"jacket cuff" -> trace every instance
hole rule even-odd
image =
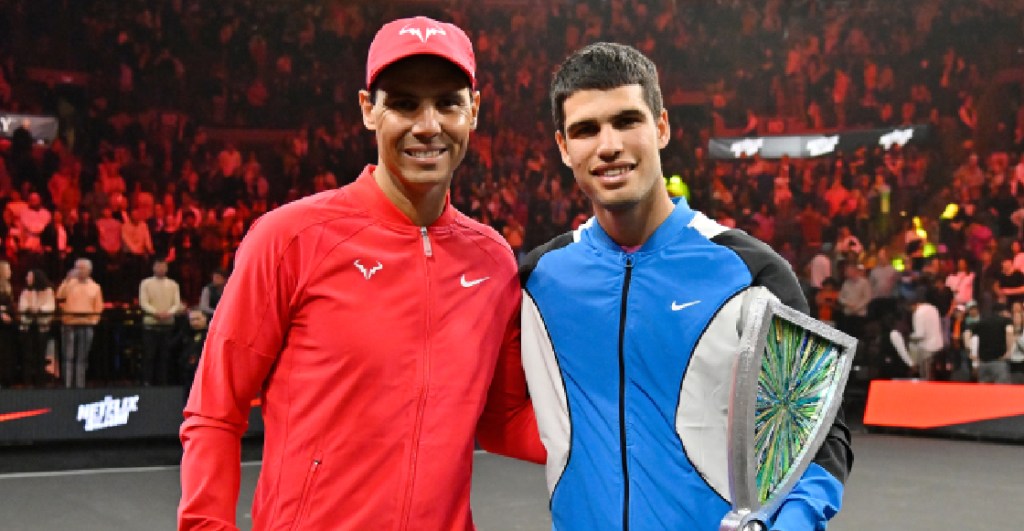
[[[844,485],[818,464],[811,464],[774,516],[770,528],[774,531],[825,530],[827,522],[839,512]]]

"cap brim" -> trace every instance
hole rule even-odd
[[[443,59],[457,67],[462,73],[466,75],[470,87],[475,89],[476,80],[472,71],[466,66],[461,64],[450,56],[442,53],[417,51],[417,52],[399,56],[393,58],[389,61],[378,66],[376,70],[371,72],[367,86],[368,89],[373,87],[381,73],[391,66],[405,59],[418,56],[431,56]]]

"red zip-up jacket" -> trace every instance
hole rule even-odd
[[[427,228],[414,226],[385,196],[374,181],[370,165],[353,184],[291,203],[262,216],[246,236],[212,323],[180,433],[184,448],[179,529],[234,529],[240,478],[240,437],[246,430],[251,400],[261,396],[265,429],[263,462],[252,508],[253,529],[473,530],[469,499],[475,432],[487,449],[542,463],[545,457],[526,392],[518,351],[520,288],[512,251],[494,230],[466,217],[447,204],[441,217]]]

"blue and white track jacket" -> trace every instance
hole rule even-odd
[[[767,289],[787,305],[806,312],[808,308],[790,266],[769,247],[741,231],[727,229],[690,208],[681,199],[669,217],[639,250],[627,254],[593,219],[575,232],[563,234],[529,254],[519,270],[524,289],[522,335],[523,362],[541,434],[548,453],[546,472],[554,530],[671,530],[716,531],[728,509],[727,416],[732,374],[744,312],[756,292]],[[822,529],[840,507],[844,482],[852,462],[848,430],[838,419],[821,450],[776,516],[772,529],[791,531]]]

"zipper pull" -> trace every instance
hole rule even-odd
[[[422,238],[425,256],[428,257],[432,257],[432,248],[430,240],[428,235],[428,231],[426,227],[420,227],[420,230]]]

